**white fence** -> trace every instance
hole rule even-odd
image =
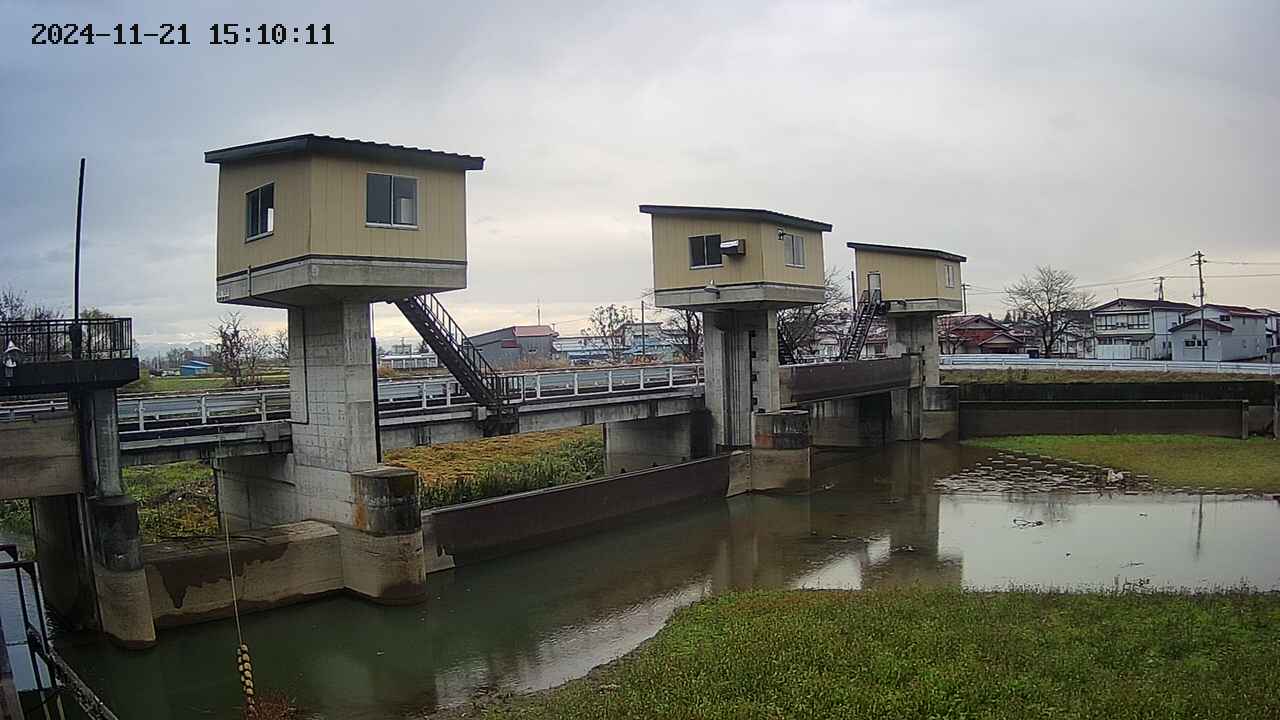
[[[1024,369],[1084,371],[1153,372],[1173,372],[1257,375],[1267,377],[1280,377],[1280,364],[1221,362],[1158,361],[1140,360],[1043,359],[1020,356],[985,355],[942,355],[941,363],[942,368],[965,369]]]

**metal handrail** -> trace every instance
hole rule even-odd
[[[131,318],[95,318],[91,319],[64,319],[8,321],[0,322],[0,351],[12,344],[18,348],[23,363],[68,361],[78,359],[125,359],[134,357]]]
[[[1270,377],[1280,376],[1280,364],[1227,362],[1086,359],[1076,358],[1045,358],[1011,357],[996,355],[941,355],[941,366],[959,368],[998,369],[1002,368],[1025,369],[1102,370],[1118,371],[1191,372],[1218,374],[1239,374],[1262,375]]]

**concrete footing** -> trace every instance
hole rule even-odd
[[[710,455],[710,415],[702,412],[680,415],[607,423],[604,427],[606,474],[611,475],[666,465],[676,464]]]
[[[754,432],[750,463],[751,485],[753,491],[766,491],[808,492],[810,486],[811,458],[810,416],[808,410],[784,410],[753,415]]]
[[[137,502],[126,496],[98,498],[89,502],[94,540],[94,577],[97,593],[101,629],[111,640],[124,647],[133,649],[149,647],[155,643],[156,638],[145,571],[142,562]]]

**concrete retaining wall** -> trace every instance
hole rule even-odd
[[[41,415],[33,419],[0,422],[0,446],[3,450],[3,460],[0,464],[0,499],[7,500],[80,493],[85,489],[76,417],[73,412],[63,411]]]
[[[241,612],[275,607],[343,590],[344,586],[342,558],[338,530],[324,523],[308,521],[243,532],[232,540],[232,554],[236,577],[236,589]],[[143,546],[143,557],[153,618],[157,627],[182,625],[232,615],[231,595],[226,548],[222,540],[169,542]]]
[[[1206,401],[1241,400],[1249,403],[1248,418],[1250,432],[1280,437],[1280,408],[1280,395],[1277,391],[1277,383],[1271,380],[1246,380],[1218,381],[1167,382],[1050,383],[972,383],[959,386],[960,401],[1083,401],[1087,400],[1132,401],[1162,400],[1175,401]]]
[[[424,550],[429,570],[441,569],[453,563],[466,564],[562,540],[665,505],[701,498],[724,497],[729,484],[729,455],[714,457],[596,480],[533,491],[427,511],[423,513]]]
[[[1248,436],[1248,402],[1241,400],[1196,401],[1158,400],[1061,401],[960,401],[960,435],[965,438],[989,436],[1054,434],[1061,435],[1100,434],[1192,434],[1241,438]]]

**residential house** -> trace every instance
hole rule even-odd
[[[1184,313],[1183,320],[1171,329],[1174,340],[1173,359],[1181,361],[1204,361],[1220,362],[1254,360],[1265,358],[1267,354],[1267,313],[1242,306],[1215,304],[1205,304],[1203,312],[1197,307]]]
[[[1259,311],[1266,314],[1266,320],[1268,353],[1271,355],[1280,355],[1280,311],[1263,308],[1259,308]]]
[[[555,359],[554,341],[558,334],[548,325],[528,325],[526,326],[511,326],[473,336],[471,342],[489,364],[496,368],[507,369],[545,363]]]
[[[1024,341],[1014,335],[1009,327],[987,316],[979,315],[951,315],[938,318],[939,343],[942,354],[1019,354],[1025,351]]]
[[[1096,340],[1095,354],[1098,359],[1125,360],[1166,360],[1174,358],[1174,339],[1171,334],[1171,329],[1182,322],[1184,313],[1198,308],[1190,304],[1164,300],[1119,298],[1091,309],[1093,329]]]
[[[887,324],[883,318],[877,318],[872,321],[860,358],[865,359],[877,359],[887,357],[888,349],[887,334]]]
[[[600,338],[593,336],[566,336],[554,338],[553,343],[553,349],[557,356],[568,360],[575,365],[585,365],[597,362],[607,362],[610,358],[610,352],[607,346]]]

